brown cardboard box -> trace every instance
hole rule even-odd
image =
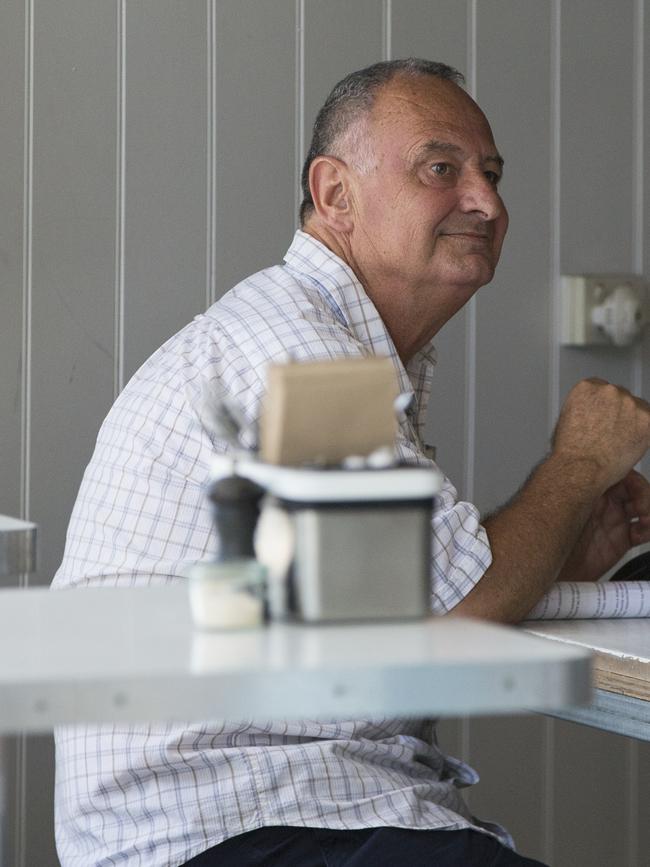
[[[261,458],[273,464],[294,465],[313,462],[338,465],[348,455],[366,455],[383,446],[393,447],[397,425],[393,404],[398,392],[396,372],[390,359],[373,357],[312,362],[296,362],[268,366],[267,387],[261,421]]]

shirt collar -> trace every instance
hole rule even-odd
[[[408,415],[418,437],[421,438],[426,418],[426,409],[431,390],[431,383],[437,356],[432,341],[427,344],[404,366],[382,319],[351,267],[321,242],[305,232],[298,230],[285,257],[285,265],[315,286],[334,314],[368,350],[369,354],[389,357],[394,364],[400,392],[412,394],[415,399],[412,403]]]

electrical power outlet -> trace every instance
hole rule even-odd
[[[562,310],[561,337],[562,344],[571,346],[626,345],[632,342],[640,331],[640,327],[647,319],[646,284],[644,278],[637,275],[608,274],[606,275],[563,275],[561,281]],[[614,339],[602,325],[596,324],[595,320],[602,322],[604,318],[612,319],[612,311],[608,309],[605,317],[597,311],[613,300],[617,292],[626,297],[625,315],[630,324],[628,328],[629,340]]]

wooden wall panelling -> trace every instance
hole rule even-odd
[[[533,466],[546,452],[548,438],[550,225],[551,189],[547,174],[551,159],[551,31],[550,2],[487,0],[477,4],[476,68],[477,100],[491,123],[496,143],[506,162],[501,191],[512,220],[494,282],[480,289],[476,299],[476,361],[475,500],[483,513],[505,502],[521,485]],[[519,851],[541,859],[544,855],[544,719],[536,716],[469,720],[470,763],[481,773],[481,782],[471,795],[472,810],[480,816],[503,823],[513,835]],[[516,42],[509,37],[510,28],[503,29],[504,16],[519,34]]]
[[[650,824],[648,820],[648,806],[650,802],[650,742],[639,742],[636,754],[631,755],[636,764],[631,769],[631,780],[629,784],[631,804],[634,813],[632,819],[632,829],[635,833],[632,842],[635,847],[636,864],[631,861],[631,867],[642,867],[646,864],[650,850]]]
[[[453,0],[438,0],[433,4],[428,0],[391,0],[390,36],[391,56],[395,58],[420,57],[449,64],[465,74],[467,73],[467,5]]]
[[[124,149],[125,204],[124,285],[124,372],[127,379],[159,345],[205,307],[206,292],[207,58],[208,35],[206,5],[192,0],[143,0],[126,5],[124,57],[125,140]]]
[[[111,402],[113,393],[114,235],[116,86],[115,81],[115,7],[100,0],[68,0],[61,4],[34,3],[34,146],[31,437],[29,445],[31,517],[39,523],[41,560],[36,582],[48,584],[60,560],[69,513],[101,419]],[[24,864],[57,865],[54,851],[52,803],[53,770],[51,737],[28,739],[25,764],[26,808],[23,818]]]
[[[99,424],[111,402],[113,391],[115,136],[116,97],[115,74],[115,10],[99,0],[66,0],[65,4],[36,3],[34,19],[34,158],[31,440],[30,445],[32,518],[40,524],[41,564],[38,581],[48,584],[60,561],[67,522],[85,464],[91,452]]]
[[[518,853],[544,861],[547,856],[545,834],[545,756],[544,718],[539,716],[497,716],[484,718],[471,718],[469,732],[469,763],[480,774],[480,782],[471,791],[470,801],[472,812],[482,819],[497,822],[505,827],[513,837]]]
[[[550,3],[533,0],[486,0],[478,6],[477,39],[477,99],[492,125],[495,140],[506,161],[501,191],[510,215],[510,225],[494,282],[480,289],[476,297],[477,314],[476,347],[476,462],[475,500],[483,512],[502,504],[522,484],[534,464],[545,454],[548,445],[550,220],[551,192],[547,171],[551,160],[550,79]],[[514,43],[502,25],[502,15],[516,23],[518,38]]]
[[[623,867],[629,864],[628,855],[630,846],[629,821],[631,802],[627,760],[628,739],[580,725],[558,721],[555,726],[553,762],[553,774],[555,782],[553,811],[551,817],[554,847],[550,862],[554,867],[608,867],[615,864]],[[635,867],[648,863],[642,860]]]
[[[563,273],[630,271],[634,267],[632,190],[634,158],[633,80],[634,0],[578,0],[562,4],[561,35],[561,264]],[[557,867],[625,862],[628,843],[629,788],[626,772],[628,746],[625,739],[560,722],[555,727],[555,751],[553,769],[555,784],[554,808],[551,819],[555,846],[553,862]],[[596,375],[631,387],[634,370],[634,351],[564,349],[560,349],[560,389],[563,394],[581,377]]]
[[[313,124],[317,113],[333,86],[348,73],[383,59],[384,53],[383,0],[358,0],[353,5],[345,0],[331,0],[327,4],[316,0],[303,0],[304,69],[302,115],[303,119],[304,153],[308,150]]]
[[[0,78],[0,206],[0,369],[2,373],[0,377],[0,513],[19,516],[21,508],[21,423],[24,369],[23,346],[23,289],[25,149],[25,117],[28,107],[27,92],[28,78],[25,74],[25,42],[26,8],[24,0],[7,0],[0,11],[0,55],[2,66]],[[0,737],[0,864],[15,864],[17,827],[18,823],[16,789],[20,774],[21,737]],[[18,582],[18,576],[0,577],[0,586],[11,586]]]
[[[250,273],[281,261],[290,243],[296,223],[295,132],[296,13],[294,0],[282,0],[269,4],[261,4],[256,0],[219,0],[216,6],[216,182],[215,286],[217,298]]]
[[[2,60],[2,74],[0,78],[0,193],[0,327],[0,491],[0,513],[19,516],[21,502],[20,492],[21,476],[20,458],[21,450],[22,372],[23,234],[25,72],[25,4],[19,0],[9,0],[3,8],[0,30],[0,56]],[[2,585],[8,580],[0,578]]]
[[[561,265],[562,273],[627,272],[633,269],[634,210],[632,206],[634,159],[633,67],[634,25],[634,0],[576,0],[562,4],[561,83]],[[561,391],[564,395],[576,381],[585,376],[599,376],[631,388],[634,350],[563,348],[560,361]]]
[[[561,48],[562,80],[562,166],[562,266],[568,273],[626,270],[631,266],[633,230],[630,202],[633,179],[633,68],[634,0],[574,0],[562,5],[562,39]]]

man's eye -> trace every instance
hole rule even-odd
[[[431,166],[432,172],[439,177],[445,177],[451,174],[452,168],[449,163],[439,162],[441,163],[436,163]]]
[[[495,187],[500,183],[501,177],[499,173],[489,170],[484,172],[485,176],[491,184]]]

